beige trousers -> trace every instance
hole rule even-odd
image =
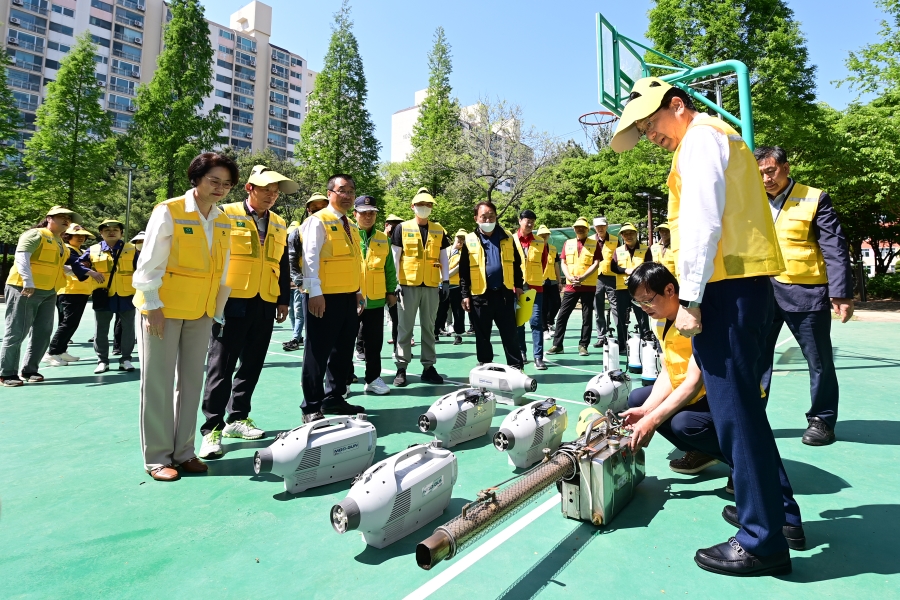
[[[420,361],[424,368],[432,366],[436,363],[436,354],[434,330],[439,304],[439,291],[437,287],[417,286],[407,286],[402,286],[403,309],[398,304],[398,332],[396,364],[399,369],[406,369],[411,360],[411,343],[417,313],[419,318],[420,333],[419,344],[421,354]]]
[[[140,362],[140,416],[141,444],[145,466],[148,471],[161,466],[177,465],[195,457],[195,440],[198,410],[201,399],[205,364],[213,320],[208,315],[196,320],[165,319],[163,339],[151,335],[146,332],[146,317],[141,315],[137,333]]]

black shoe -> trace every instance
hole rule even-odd
[[[538,357],[535,357],[534,361],[535,367],[538,370],[547,370],[547,367],[544,362],[542,358]]]
[[[562,346],[551,346],[546,352],[546,354],[554,355],[557,354],[562,354],[563,350]]]
[[[358,383],[358,377],[354,374],[352,374],[348,380],[348,384]]]
[[[705,570],[722,575],[739,576],[784,575],[791,573],[792,569],[790,554],[788,550],[766,557],[759,557],[751,554],[743,549],[734,537],[725,542],[696,552],[694,560],[699,567]]]
[[[393,383],[395,387],[404,387],[408,385],[406,374],[406,369],[398,369],[395,377]]]
[[[299,350],[301,345],[300,341],[296,339],[293,339],[289,341],[282,344],[283,350],[288,352],[293,351]]]
[[[453,345],[461,345],[462,343],[462,338],[460,335],[456,335],[454,340]]]
[[[444,380],[437,372],[433,366],[428,366],[423,372],[420,378],[422,382],[425,382],[435,384],[443,384]]]
[[[813,417],[809,419],[809,425],[802,438],[802,443],[812,446],[823,446],[831,444],[835,441],[835,436],[833,428],[829,427],[823,420],[817,417]]]
[[[88,341],[88,343],[93,343],[95,340],[94,336],[93,338],[92,336]]]
[[[121,350],[117,348],[114,348],[112,352],[112,355],[121,355]]]
[[[320,411],[312,413],[304,413],[302,418],[303,424],[307,424],[315,421],[324,419],[324,414]]]
[[[602,347],[605,343],[603,338],[596,338],[598,339],[594,342],[593,347],[598,348]]]
[[[669,466],[673,472],[684,474],[695,474],[718,463],[718,460],[699,451],[692,450],[685,453],[682,458],[670,461]]]
[[[355,415],[361,413],[365,413],[365,408],[358,405],[353,405],[342,399],[341,401],[323,407],[323,413],[341,415]]]
[[[734,485],[733,483],[733,479],[731,475],[729,475],[724,489],[726,493],[730,494],[731,495],[735,495]]]
[[[465,331],[467,332],[464,332],[468,335],[474,335],[475,333],[474,329],[471,329],[471,328]]]
[[[806,544],[805,533],[802,526],[795,526],[783,525],[783,534],[787,542],[788,546],[791,550],[800,551],[805,550]],[[723,519],[736,528],[741,528],[738,519],[737,509],[735,505],[726,505],[723,510],[722,515]]]

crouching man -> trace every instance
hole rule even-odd
[[[690,474],[697,473],[719,462],[727,462],[720,449],[702,378],[702,372],[693,355],[691,340],[681,335],[673,325],[680,305],[678,281],[664,265],[647,261],[635,268],[628,280],[628,289],[636,304],[651,318],[655,320],[654,329],[662,347],[664,364],[654,385],[635,389],[628,398],[629,409],[622,413],[626,427],[632,431],[630,443],[634,449],[647,447],[656,430],[676,447],[686,453],[684,457],[670,462],[670,467],[674,472]],[[785,473],[781,468],[779,475],[782,489],[785,518],[783,533],[791,550],[805,549],[805,536],[802,526],[799,508],[794,498]],[[724,519],[735,527],[739,527],[737,509],[733,504],[725,507],[722,514]]]

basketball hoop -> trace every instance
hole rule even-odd
[[[588,144],[596,153],[609,145],[615,130],[615,124],[619,118],[615,113],[607,111],[596,111],[581,115],[578,120],[583,131]]]

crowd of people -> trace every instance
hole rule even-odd
[[[658,238],[642,245],[636,226],[625,222],[614,236],[605,217],[577,218],[560,248],[531,210],[520,211],[516,231],[498,225],[497,209],[489,200],[474,204],[472,230],[450,234],[431,218],[435,198],[423,187],[410,199],[411,219],[388,215],[383,230],[376,227],[380,210],[376,198],[359,194],[352,174],[333,174],[324,193],[309,197],[304,219],[289,224],[273,210],[280,195],[297,193],[298,184],[262,165],[254,167],[244,183],[245,201],[219,205],[240,179],[237,164],[223,154],[203,153],[187,169],[192,189],[155,207],[144,232],[126,243],[123,223],[109,218],[98,225],[100,241],[84,248],[93,237],[75,212],[57,205],[20,237],[5,290],[6,318],[0,365],[0,383],[10,388],[43,381],[38,364],[60,367],[79,360],[67,348],[91,297],[95,318],[96,375],[110,369],[109,330],[113,322],[120,370],[134,371],[132,352],[137,344],[140,360],[140,431],[145,470],[156,481],[174,481],[182,472],[205,473],[208,460],[223,456],[222,437],[258,439],[266,434],[249,416],[275,323],[291,320],[292,338],[282,346],[286,352],[302,349],[302,423],[366,410],[347,401],[354,356],[364,362],[364,393],[390,394],[381,364],[387,318],[396,371],[391,384],[401,388],[413,383],[442,384],[435,341],[445,334],[458,346],[466,333],[473,333],[478,364],[494,361],[491,334],[496,326],[508,366],[544,370],[555,365],[543,356],[563,354],[566,327],[577,306],[583,314],[577,353],[586,357],[596,330],[595,348],[616,335],[622,353],[632,312],[640,335],[659,339],[663,368],[654,385],[633,390],[624,417],[634,449],[645,446],[657,431],[685,454],[669,463],[673,471],[691,474],[723,461],[732,469],[725,489],[737,499],[722,515],[739,530],[728,542],[697,551],[695,562],[706,570],[733,575],[779,574],[790,571],[789,550],[805,547],[801,516],[765,413],[778,334],[786,322],[809,362],[812,400],[802,441],[812,447],[833,443],[839,393],[830,343],[831,309],[846,323],[853,311],[848,245],[827,193],[792,180],[785,150],[766,146],[753,151],[728,124],[697,112],[686,92],[652,77],[637,81],[610,145],[618,152],[630,150],[642,137],[674,153],[667,222],[657,226]],[[525,328],[515,318],[525,293],[532,299],[530,357]],[[199,453],[195,448],[198,410],[205,416]],[[414,328],[418,317],[418,371],[413,373]]]

